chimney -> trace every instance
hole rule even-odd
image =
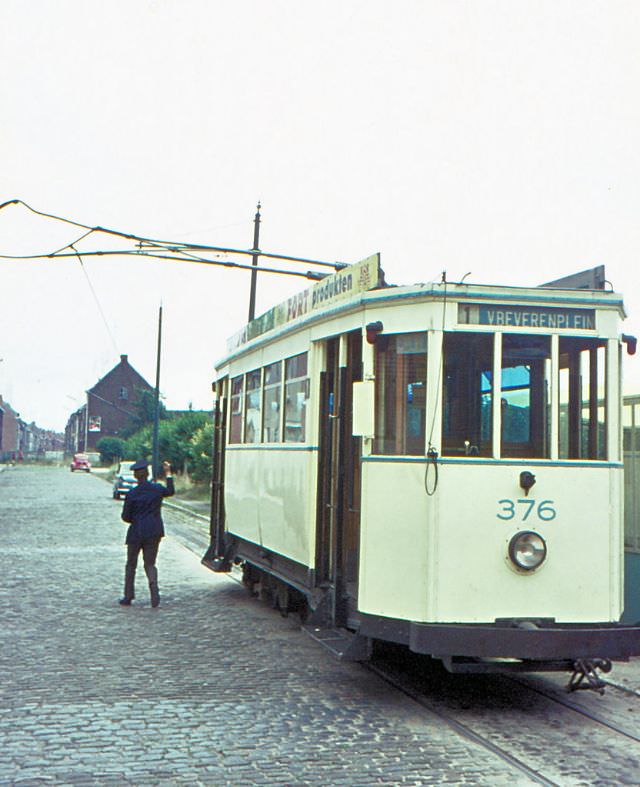
[[[126,354],[121,354],[120,359],[121,357],[121,363],[123,364],[127,364],[128,362],[128,355]]]

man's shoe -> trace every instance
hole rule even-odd
[[[158,607],[160,602],[160,598],[158,588],[156,584],[150,586],[150,590],[151,606],[154,608]]]
[[[132,599],[125,597],[124,597],[119,600],[119,604],[122,606],[127,606],[131,605],[132,601]]]

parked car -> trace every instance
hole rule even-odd
[[[89,458],[86,454],[79,453],[74,455],[70,466],[71,472],[78,470],[84,471],[88,473],[91,471],[91,466]]]
[[[135,460],[121,460],[118,466],[114,480],[113,489],[113,498],[117,500],[126,495],[129,490],[136,486],[137,482],[130,468],[133,463],[134,465]]]

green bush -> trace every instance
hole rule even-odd
[[[196,482],[205,481],[211,475],[211,451],[210,442],[211,430],[208,439],[206,431],[211,422],[211,418],[208,414],[199,412],[187,412],[182,414],[171,416],[159,422],[158,429],[158,458],[160,463],[165,460],[169,461],[176,472],[188,472]],[[125,447],[126,454],[133,458],[150,460],[152,456],[153,426],[148,424],[127,439]]]
[[[189,472],[192,479],[195,483],[206,483],[210,481],[212,474],[212,454],[213,424],[210,420],[194,433],[191,439],[189,449]]]
[[[125,456],[126,442],[118,437],[104,437],[97,442],[96,447],[100,454],[101,461],[106,464],[111,464]]]

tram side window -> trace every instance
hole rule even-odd
[[[243,420],[242,415],[243,387],[244,377],[241,375],[232,379],[231,386],[231,411],[230,422],[229,443],[242,443],[242,432]]]
[[[285,442],[305,442],[306,436],[306,404],[308,396],[307,361],[307,353],[303,353],[285,360],[285,411],[284,436]]]
[[[245,417],[245,443],[256,443],[260,442],[261,433],[261,370],[257,369],[246,374],[246,382]]]
[[[442,454],[449,456],[490,456],[492,448],[492,389],[493,367],[493,333],[454,332],[444,334],[443,422],[442,429]]]
[[[560,337],[559,381],[560,403],[560,437],[559,454],[560,458],[606,460],[606,423],[605,418],[606,406],[606,340],[574,337]]]
[[[425,455],[425,422],[427,355],[427,336],[425,332],[381,336],[376,343],[375,370],[375,399],[376,403],[374,452],[379,454],[396,455]]]
[[[502,341],[501,412],[501,457],[525,457],[548,458],[550,454],[550,401],[549,396],[551,373],[551,348],[550,337],[518,334],[504,334]]]
[[[264,412],[262,441],[266,443],[273,443],[281,441],[281,402],[282,380],[282,365],[280,361],[266,366],[264,370]]]

